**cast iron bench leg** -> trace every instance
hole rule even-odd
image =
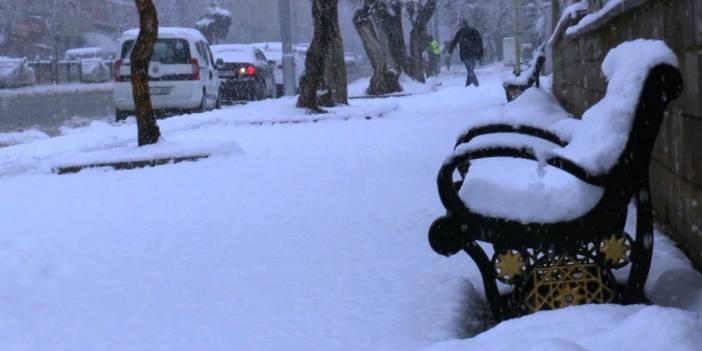
[[[624,298],[624,303],[644,303],[648,302],[644,293],[644,288],[650,268],[652,257],[654,240],[653,233],[653,220],[649,181],[647,178],[640,190],[636,195],[637,213],[636,236],[631,255],[631,269]]]
[[[505,316],[503,312],[503,306],[500,299],[500,295],[497,286],[495,272],[492,263],[482,248],[475,242],[472,241],[466,245],[464,250],[475,262],[481,273],[486,297],[496,321],[501,321]]]

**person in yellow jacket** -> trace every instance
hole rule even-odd
[[[429,58],[427,74],[431,76],[437,76],[440,72],[440,65],[441,49],[439,41],[432,37],[430,37]]]

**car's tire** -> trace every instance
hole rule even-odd
[[[222,106],[222,96],[221,91],[220,91],[217,96],[216,102],[215,105],[215,109],[220,110]]]
[[[260,80],[254,84],[253,92],[253,100],[257,101],[265,99],[265,82],[264,82]]]
[[[253,82],[253,83],[249,85],[249,87],[246,91],[246,100],[251,101],[255,101],[257,96],[256,91],[257,82]]]
[[[207,98],[206,91],[204,88],[203,91],[201,102],[199,106],[196,110],[196,112],[200,113],[208,111],[207,110]]]
[[[131,114],[129,111],[125,111],[117,109],[116,108],[115,117],[115,121],[118,122],[126,120],[130,115]]]

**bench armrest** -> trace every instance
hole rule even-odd
[[[554,133],[550,131],[537,127],[524,125],[498,124],[492,124],[469,129],[459,137],[455,145],[457,147],[462,144],[468,143],[473,139],[479,136],[483,135],[501,133],[513,133],[526,135],[542,139],[553,143],[562,147],[566,146],[568,142],[564,140]]]
[[[455,171],[472,160],[496,157],[508,157],[532,160],[538,162],[539,159],[532,148],[518,148],[503,146],[490,147],[474,149],[467,148],[456,152],[446,159],[439,172],[437,180],[438,189],[441,200],[445,207],[450,211],[455,211],[466,207],[458,193],[460,187],[454,183],[453,176]],[[552,156],[544,160],[540,160],[547,164],[562,170],[568,173],[586,183],[600,187],[604,186],[605,181],[603,177],[590,175],[586,169],[571,161],[558,156]]]

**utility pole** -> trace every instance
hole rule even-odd
[[[282,60],[284,80],[284,95],[288,96],[292,96],[296,94],[295,83],[295,65],[293,52],[290,5],[289,0],[279,0],[279,12],[282,47],[283,53]]]
[[[188,27],[188,25],[185,21],[186,13],[185,4],[185,0],[175,0],[176,2],[177,12],[178,18],[176,22],[178,27],[179,26]]]
[[[519,10],[518,6],[519,4],[519,0],[513,0],[512,4],[513,16],[513,32],[515,47],[514,46],[515,54],[515,59],[514,74],[518,76],[521,74],[521,48],[519,30],[519,20],[518,18],[519,14]]]
[[[439,13],[440,6],[437,6],[434,13],[434,38],[440,43],[441,43],[440,32]]]

